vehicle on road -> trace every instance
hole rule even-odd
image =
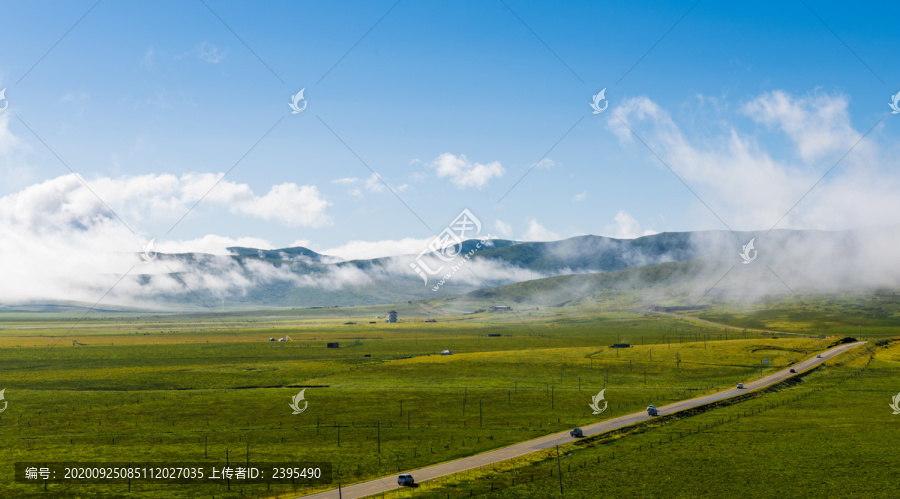
[[[793,368],[791,368],[789,372],[792,373],[796,373],[796,370]]]
[[[737,383],[737,389],[742,389],[744,388],[743,383]]]
[[[817,354],[816,357],[817,358],[822,358],[822,355],[821,354]]]
[[[411,474],[402,474],[398,476],[398,484],[401,486],[414,486],[415,482]]]
[[[576,427],[571,432],[570,430],[570,435],[574,438],[581,438],[584,436],[581,428]]]
[[[657,416],[658,414],[657,408],[653,405],[648,405],[647,410],[648,415],[653,416]]]

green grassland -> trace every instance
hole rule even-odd
[[[392,325],[373,318],[391,308],[304,309],[222,314],[136,316],[120,313],[91,316],[91,320],[15,314],[0,317],[0,388],[6,388],[7,410],[0,415],[1,467],[8,474],[16,461],[69,461],[204,462],[232,458],[274,462],[327,461],[333,463],[336,481],[346,484],[476,453],[553,432],[639,410],[648,403],[662,404],[750,380],[803,359],[832,341],[798,333],[775,337],[758,332],[727,330],[679,318],[620,310],[592,313],[552,309],[466,315],[433,316],[416,303],[394,306],[406,320]],[[255,485],[229,491],[222,486],[136,485],[128,493],[125,485],[52,485],[48,488],[0,481],[0,497],[146,497],[273,497],[313,491],[284,485]],[[603,387],[610,407],[601,416],[592,416],[587,403]],[[300,415],[291,415],[290,399],[303,387],[310,407]],[[632,348],[612,349],[610,343],[632,343]],[[341,349],[325,348],[329,341],[339,341]],[[440,322],[422,323],[421,318],[434,316]],[[289,334],[292,341],[268,342]],[[437,355],[448,348],[454,355]]]
[[[896,382],[900,373],[900,346],[896,342],[854,350],[802,376],[798,382],[786,383],[760,394],[744,396],[741,400],[717,404],[709,409],[658,420],[627,431],[593,437],[560,448],[558,464],[555,450],[506,463],[444,478],[414,491],[405,490],[390,497],[546,497],[559,495],[560,477],[566,497],[696,497],[700,496],[751,497],[890,497],[898,467],[891,445],[900,435],[900,427],[888,404],[900,387]]]

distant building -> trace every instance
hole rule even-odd
[[[397,312],[393,310],[388,312],[388,321],[386,322],[392,323],[396,323],[398,318],[397,313]]]
[[[501,306],[491,306],[490,309],[493,312],[508,312],[512,311],[511,307],[507,306],[499,305]]]
[[[339,348],[339,343],[337,342],[331,342],[327,343],[327,348]]]

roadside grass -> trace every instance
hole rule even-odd
[[[561,469],[564,497],[689,497],[712,496],[769,497],[886,497],[892,492],[898,465],[890,445],[900,436],[900,428],[888,404],[900,387],[900,344],[896,343],[855,349],[802,376],[799,382],[785,383],[759,394],[750,394],[735,402],[722,401],[703,411],[694,410],[677,417],[665,418],[620,432],[592,437],[560,448],[559,464],[554,450],[428,482],[416,490],[406,489],[392,492],[384,497],[559,497]]]
[[[897,324],[900,319],[900,297],[893,295],[860,295],[848,294],[804,296],[802,305],[794,299],[774,300],[752,306],[723,302],[714,304],[711,309],[688,312],[687,314],[711,321],[743,327],[810,334],[840,335],[867,338],[889,337],[895,335]]]

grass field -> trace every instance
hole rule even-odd
[[[890,497],[898,466],[890,444],[900,437],[900,427],[888,404],[900,388],[896,382],[900,373],[900,343],[854,350],[805,375],[797,383],[788,383],[738,401],[717,404],[707,410],[691,412],[619,433],[599,435],[561,448],[558,462],[555,450],[503,464],[447,477],[414,491],[402,490],[390,497],[546,497],[559,495],[561,481],[566,497],[696,497],[700,496],[745,497]]]
[[[663,404],[758,377],[802,359],[834,340],[725,330],[675,318],[624,312],[581,314],[540,310],[529,313],[439,317],[440,322],[371,323],[374,310],[279,311],[236,315],[142,316],[115,315],[90,321],[48,320],[43,316],[9,314],[0,319],[0,375],[9,407],[0,417],[0,435],[5,451],[0,466],[9,470],[16,461],[81,461],[198,462],[231,459],[275,462],[324,461],[333,463],[336,479],[345,484],[468,455],[598,420],[587,406],[592,396],[605,387],[609,407],[600,420],[639,410],[648,403]],[[288,485],[259,485],[228,491],[222,486],[140,485],[133,487],[127,497],[268,497],[292,495],[296,491]],[[63,497],[116,497],[128,491],[120,485],[50,485],[48,492]],[[2,482],[0,496],[46,497],[43,487]],[[293,416],[288,403],[305,386],[308,410]],[[610,343],[633,343],[633,348],[610,349]],[[325,348],[328,341],[339,341],[341,349]],[[289,334],[289,342],[266,341]],[[436,355],[449,348],[454,355]]]

